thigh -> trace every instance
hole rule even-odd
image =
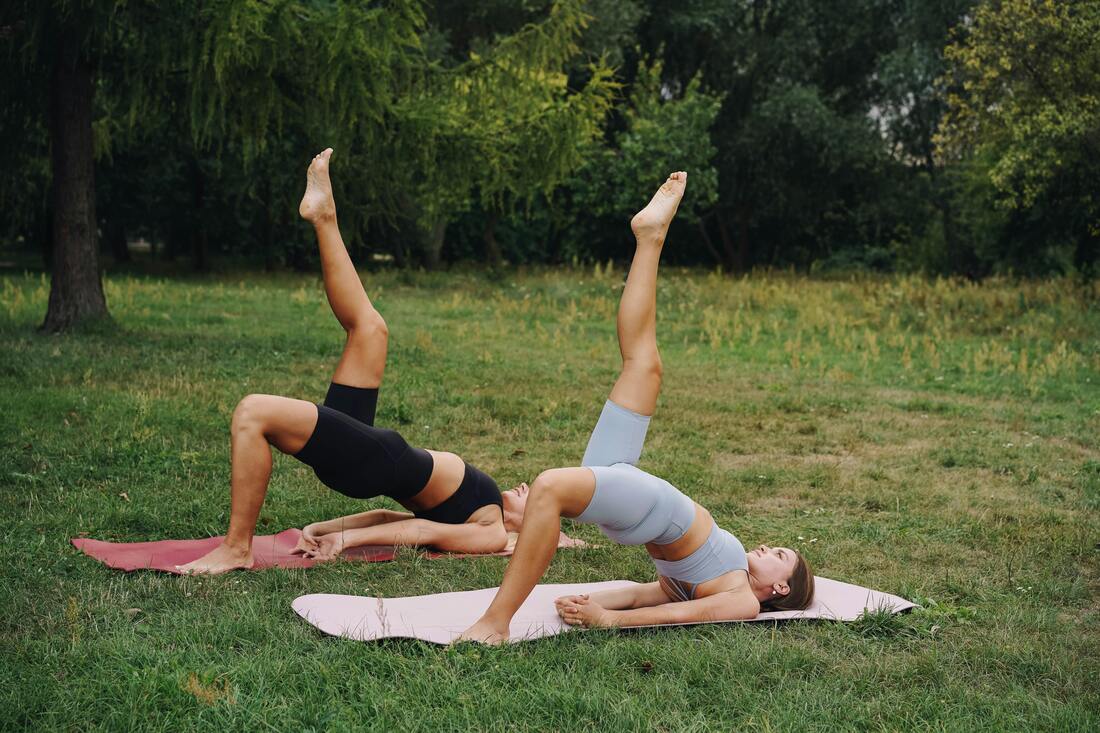
[[[649,416],[654,413],[662,382],[659,355],[655,353],[650,359],[624,359],[623,368],[612,389],[609,398],[614,403],[639,414]]]
[[[301,450],[312,434],[317,424],[317,407],[314,403],[302,400],[271,395],[256,395],[255,409],[263,427],[263,434],[270,443],[284,453],[293,454]]]
[[[323,405],[343,413],[368,426],[373,426],[375,418],[379,388],[366,388],[350,386],[332,381],[329,387]]]
[[[606,402],[591,436],[582,460],[582,466],[609,466],[622,463],[634,465],[639,460],[650,420],[649,416],[639,414],[617,404],[609,398]]]
[[[361,331],[353,331],[348,333],[343,352],[332,377],[332,382],[358,388],[376,388],[380,386],[386,362],[387,350],[387,336],[384,329],[365,329]]]
[[[544,492],[552,493],[563,517],[573,518],[582,513],[591,502],[595,488],[595,480],[591,470],[581,467],[569,467],[552,469],[545,471],[537,477],[532,487],[532,498]]]
[[[642,478],[649,475],[632,466],[621,464],[613,466],[592,466],[587,468],[594,476],[594,489],[592,500],[582,513],[576,517],[577,521],[599,525],[603,528],[623,530],[641,524],[657,504],[657,496],[651,484]]]
[[[595,479],[595,488],[591,502],[581,515],[576,518],[580,522],[597,524],[603,533],[616,542],[626,545],[638,545],[654,542],[664,544],[679,538],[688,528],[694,515],[694,504],[666,481],[630,465],[619,464],[611,467],[594,466],[589,468]]]

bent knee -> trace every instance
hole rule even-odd
[[[231,423],[231,430],[237,431],[247,429],[262,429],[273,409],[275,403],[279,398],[271,395],[255,394],[250,394],[241,399],[234,410]]]
[[[624,360],[623,371],[622,372],[656,381],[659,384],[663,376],[663,364],[659,352],[654,352],[643,357],[632,357]]]
[[[372,308],[359,314],[353,321],[344,325],[349,337],[374,341],[381,339],[388,339],[389,331],[386,322],[377,310]]]
[[[531,484],[528,502],[551,503],[560,506],[568,490],[568,484],[565,480],[565,475],[562,469],[549,469],[539,474]]]

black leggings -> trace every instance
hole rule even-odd
[[[352,498],[370,498],[384,495],[399,501],[411,499],[426,486],[434,466],[434,460],[427,451],[409,445],[398,432],[373,426],[378,396],[378,388],[359,388],[331,383],[324,404],[318,404],[318,421],[313,433],[295,457],[310,466],[325,485]],[[494,480],[467,463],[465,477],[454,494],[439,505],[415,514],[434,521],[452,524],[464,523],[476,509],[489,504],[503,505],[499,490]]]

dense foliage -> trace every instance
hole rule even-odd
[[[146,238],[161,259],[185,257],[204,270],[232,256],[274,267],[311,267],[311,250],[294,213],[304,165],[315,152],[332,144],[342,226],[360,262],[372,254],[431,267],[444,261],[545,262],[621,258],[628,215],[670,169],[688,169],[692,181],[671,258],[736,271],[757,267],[912,269],[982,276],[995,272],[1093,271],[1100,234],[1100,209],[1093,191],[1100,157],[1100,3],[1096,0],[833,0],[694,0],[673,4],[644,0],[259,1],[62,0],[8,3],[0,14],[0,47],[4,57],[0,202],[9,213],[0,232],[5,250],[50,253],[51,178],[47,88],[58,47],[80,48],[94,70],[95,216],[100,246],[112,265],[131,256],[126,242]]]
[[[949,112],[941,128],[939,143],[943,154],[964,156],[975,148],[989,156],[988,174],[1001,202],[1024,227],[1043,226],[1045,233],[1039,244],[1067,249],[1079,267],[1095,263],[1100,242],[1100,204],[1095,185],[1100,173],[1100,1],[1068,2],[1049,0],[1006,0],[979,7],[959,30],[958,39],[946,49],[956,87],[948,96]],[[1023,262],[1029,257],[1018,249],[1003,253]]]

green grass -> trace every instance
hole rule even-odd
[[[252,391],[321,399],[342,342],[317,277],[238,275],[206,280],[111,277],[105,283],[115,325],[66,336],[39,335],[49,285],[37,275],[0,277],[0,485],[7,557],[0,578],[3,728],[224,729],[740,730],[744,729],[1095,730],[1100,728],[1100,288],[1064,281],[970,284],[912,278],[827,282],[772,275],[740,280],[667,268],[661,273],[659,328],[667,380],[641,465],[679,485],[747,543],[767,542],[801,548],[820,574],[905,595],[924,607],[902,617],[872,614],[856,624],[804,623],[576,633],[504,649],[445,649],[414,642],[356,643],[322,637],[289,609],[295,595],[312,592],[405,595],[496,585],[506,564],[500,559],[430,561],[410,550],[394,562],[191,578],[113,572],[74,551],[67,540],[78,535],[128,541],[221,534],[227,519],[228,421],[238,399]],[[576,464],[618,367],[613,322],[623,271],[598,268],[505,275],[370,273],[364,280],[391,328],[391,352],[378,418],[423,447],[453,449],[509,486],[545,468]],[[304,466],[279,455],[259,531],[272,531],[365,507],[324,489]],[[602,546],[558,555],[548,582],[653,578],[643,549]],[[575,535],[597,541],[593,527],[573,526]]]

